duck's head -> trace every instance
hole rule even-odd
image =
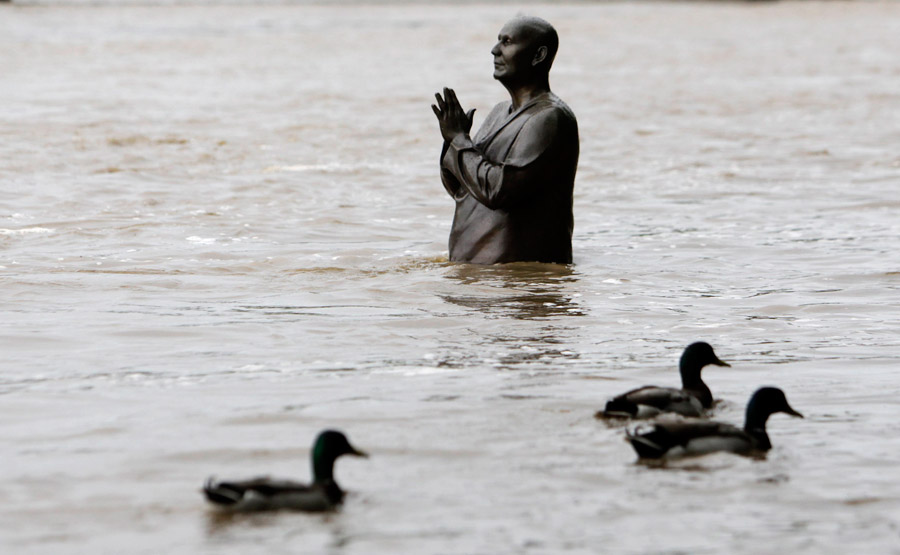
[[[774,387],[762,387],[755,392],[748,403],[746,417],[746,422],[745,427],[748,429],[765,429],[765,423],[770,415],[779,412],[785,413],[793,416],[803,418],[803,415],[792,408],[789,404],[784,393],[781,389]]]
[[[719,366],[729,367],[731,365],[719,359],[710,345],[705,342],[695,342],[685,348],[680,360],[680,371],[685,385],[700,380],[700,373],[703,367],[711,364]]]
[[[783,391],[776,387],[762,387],[755,392],[750,401],[750,405],[756,405],[770,414],[778,412],[782,412],[802,419],[803,415],[792,408],[789,404]]]
[[[691,366],[701,368],[707,365],[712,364],[719,366],[729,367],[731,365],[719,359],[715,353],[711,345],[705,342],[695,342],[686,347],[682,355],[680,363],[680,367]]]
[[[333,466],[336,459],[343,455],[351,455],[361,457],[368,457],[368,454],[353,447],[343,433],[335,430],[325,430],[318,435],[315,441],[312,452],[312,460],[314,479],[318,482],[333,479]]]

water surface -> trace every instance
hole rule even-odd
[[[575,265],[475,267],[445,261],[452,205],[438,178],[439,133],[428,103],[440,86],[454,86],[464,106],[477,108],[475,125],[505,93],[491,75],[490,48],[501,24],[519,9],[510,5],[156,6],[0,6],[0,346],[3,551],[19,553],[243,553],[256,549],[274,553],[626,553],[897,552],[900,485],[898,429],[900,172],[900,7],[897,3],[790,2],[773,4],[660,3],[528,5],[557,26],[563,39],[551,85],[579,117],[582,151],[576,188]],[[679,352],[694,340],[707,340],[732,367],[706,372],[723,420],[741,422],[747,397],[761,384],[779,385],[806,420],[772,417],[769,430],[775,447],[763,462],[719,455],[659,469],[638,465],[620,427],[594,420],[593,413],[613,394],[644,383],[676,384]],[[198,489],[209,474],[239,477],[263,473],[307,478],[309,443],[325,426],[343,429],[372,459],[339,461],[337,477],[351,493],[342,512],[323,516],[280,514],[225,519],[208,511]]]

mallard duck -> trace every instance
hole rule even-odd
[[[679,363],[682,385],[682,389],[653,386],[646,386],[626,392],[608,401],[604,409],[595,415],[599,418],[650,418],[665,412],[669,412],[696,417],[701,416],[704,410],[711,407],[713,400],[711,392],[701,378],[701,369],[710,364],[727,367],[731,366],[718,358],[709,344],[704,342],[696,342],[685,348]]]
[[[767,451],[772,448],[766,429],[766,422],[771,414],[779,412],[802,418],[802,414],[794,410],[789,404],[782,390],[774,387],[763,387],[755,392],[748,403],[746,413],[744,429],[728,424],[714,421],[694,420],[656,422],[650,431],[643,432],[637,431],[627,433],[627,438],[641,458],[650,459],[672,458],[680,456],[699,455],[717,451],[728,451],[740,454],[749,454]]]
[[[288,480],[277,480],[263,477],[242,481],[216,481],[212,476],[206,481],[203,490],[208,500],[218,507],[233,511],[252,511],[286,509],[309,511],[323,511],[332,509],[342,502],[344,493],[335,481],[333,475],[333,467],[336,459],[345,454],[367,458],[367,454],[354,448],[342,432],[331,430],[325,430],[319,434],[315,441],[311,455],[313,474],[313,483],[309,485]]]

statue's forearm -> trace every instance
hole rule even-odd
[[[479,202],[490,209],[501,209],[515,202],[530,191],[534,183],[538,180],[539,164],[535,164],[522,168],[495,162],[489,159],[473,145],[470,139],[450,142],[442,162],[442,168],[452,175],[461,186]]]

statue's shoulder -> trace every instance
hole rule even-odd
[[[533,104],[529,110],[528,128],[540,130],[540,134],[549,135],[560,133],[568,135],[573,133],[577,135],[577,121],[573,112],[567,104],[551,92],[546,94],[539,100]]]
[[[541,111],[551,112],[557,117],[564,120],[576,121],[574,113],[568,105],[560,98],[555,94],[549,91],[539,103],[537,107]]]

